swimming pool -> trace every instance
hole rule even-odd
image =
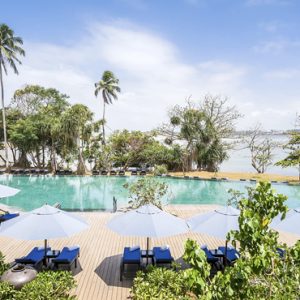
[[[52,205],[57,202],[61,203],[63,209],[72,210],[110,210],[113,206],[113,196],[117,198],[118,207],[125,206],[128,201],[128,196],[127,191],[123,186],[125,183],[137,180],[138,177],[98,176],[22,176],[0,175],[0,184],[8,185],[22,190],[13,197],[0,199],[1,203],[19,208],[25,211],[29,211],[46,203]],[[225,204],[230,195],[226,192],[231,188],[245,192],[245,187],[253,185],[256,183],[234,181],[218,181],[170,178],[166,177],[156,179],[166,182],[169,186],[171,192],[165,200],[171,204]],[[274,184],[273,187],[278,192],[288,196],[287,206],[294,208],[300,206],[300,186],[292,186],[284,184]]]

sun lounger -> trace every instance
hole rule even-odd
[[[139,269],[141,266],[141,250],[139,246],[134,246],[136,247],[125,247],[121,261],[120,270],[120,281],[122,281],[123,277],[124,269],[125,265],[137,265]]]
[[[80,247],[79,246],[75,246],[73,247],[64,247],[58,256],[52,260],[52,264],[53,263],[55,268],[58,268],[59,265],[67,265],[70,271],[73,263],[75,263],[75,268],[77,268],[77,260],[79,256],[80,251]]]
[[[131,175],[135,176],[136,174],[137,176],[137,172],[138,171],[135,170],[131,171]]]
[[[8,213],[7,211],[7,213],[0,215],[0,223],[1,223],[16,217],[19,216],[19,213]]]
[[[15,260],[16,263],[25,264],[31,264],[35,266],[39,265],[44,259],[45,257],[45,248],[43,247],[36,247],[32,249],[30,253],[23,257]],[[50,246],[49,248],[48,246],[47,251],[51,250]]]
[[[284,257],[286,253],[286,251],[285,250],[280,248],[276,248],[277,253],[279,254],[280,258],[284,258]]]
[[[111,170],[110,173],[111,176],[115,176],[116,175],[116,171],[115,170]]]
[[[202,245],[204,246],[201,246],[201,248],[204,252],[206,256],[206,258],[208,263],[217,267],[216,264],[219,260],[217,256],[216,258],[208,248],[206,245]]]
[[[120,170],[118,173],[118,175],[123,176],[125,175],[125,171],[124,170]]]
[[[100,172],[97,170],[93,170],[92,173],[92,175],[100,175]]]
[[[141,170],[140,173],[141,176],[145,176],[146,175],[146,171],[145,170]]]
[[[105,170],[102,170],[101,173],[101,175],[107,175],[109,173]]]
[[[239,252],[236,249],[229,247],[228,246],[226,251],[226,247],[222,246],[217,248],[223,252],[225,256],[227,266],[228,265],[232,265],[240,256]]]
[[[153,255],[154,263],[155,265],[164,264],[171,264],[174,260],[174,259],[171,255],[170,249],[167,247],[154,247],[153,250]]]

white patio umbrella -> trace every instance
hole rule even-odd
[[[300,235],[300,208],[295,208],[297,209],[292,209],[288,211],[284,220],[281,220],[281,215],[277,216],[273,221],[271,224],[271,226],[273,229],[287,232],[295,234]]]
[[[231,230],[235,230],[239,229],[238,219],[240,212],[239,210],[231,206],[223,206],[223,207],[216,209],[213,211],[197,215],[191,218],[187,221],[189,225],[191,230],[195,232],[208,234],[216,237],[222,239],[226,240],[227,233]]]
[[[227,244],[228,242],[226,237],[229,231],[234,230],[238,230],[239,228],[238,219],[240,212],[239,210],[231,206],[224,206],[215,210],[210,212],[197,215],[191,218],[187,221],[192,231],[200,233],[203,233],[211,235],[221,239],[225,240],[225,258],[227,255]]]
[[[5,185],[1,185],[0,183],[0,198],[10,197],[13,196],[19,192],[20,190]]]
[[[45,253],[46,255],[47,241],[48,239],[66,237],[73,235],[78,232],[88,228],[88,224],[82,219],[74,215],[46,204],[41,207],[32,211],[24,213],[17,217],[2,223],[0,227],[0,235],[25,240],[44,240],[45,246]]]
[[[107,226],[112,230],[120,234],[120,235],[131,236],[147,237],[147,254],[149,249],[149,237],[162,237],[175,235],[184,233],[188,231],[188,226],[185,220],[179,218],[171,214],[166,212],[151,204],[146,205],[142,206],[137,209],[118,215],[108,222]]]

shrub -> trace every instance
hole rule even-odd
[[[135,279],[134,278],[133,286],[131,292],[131,299],[136,300],[159,299],[177,300],[181,300],[192,299],[188,294],[188,286],[185,280],[184,273],[181,271],[176,272],[173,270],[163,268],[149,267],[146,273],[139,271]]]
[[[157,180],[152,177],[144,177],[130,184],[127,183],[123,185],[129,192],[129,199],[130,197],[129,205],[133,208],[137,208],[144,205],[148,204],[152,204],[160,208],[162,207],[161,198],[168,193],[168,185],[165,183]]]
[[[17,292],[9,283],[5,282],[0,282],[0,300],[11,300],[9,299],[16,300],[15,295]]]
[[[4,258],[5,258],[3,254],[2,253],[1,251],[0,253],[0,276],[9,268],[9,264],[5,263]]]
[[[34,280],[23,286],[22,290],[15,290],[9,283],[5,282],[0,282],[0,300],[8,299],[17,300],[67,300],[76,299],[76,297],[70,295],[70,291],[75,287],[75,280],[70,272],[61,271],[57,272],[51,271],[46,271],[38,274]]]
[[[154,169],[154,175],[158,176],[159,175],[167,174],[168,173],[168,169],[167,169],[166,165],[156,165]]]
[[[52,271],[40,272],[35,279],[31,282],[27,284],[18,292],[16,296],[16,300],[32,299],[47,300],[64,300],[75,299],[75,296],[69,296],[71,289],[75,287],[75,280],[70,272],[62,271],[56,272]]]

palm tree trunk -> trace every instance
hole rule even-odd
[[[105,101],[103,101],[103,120],[102,129],[103,137],[102,144],[104,145],[106,144],[105,139]]]
[[[7,140],[6,123],[6,118],[4,100],[4,93],[3,80],[2,71],[2,67],[0,64],[0,73],[1,91],[1,99],[2,109],[3,127],[4,140],[5,150],[5,163],[6,169],[7,171],[9,167],[8,154],[8,147]]]

